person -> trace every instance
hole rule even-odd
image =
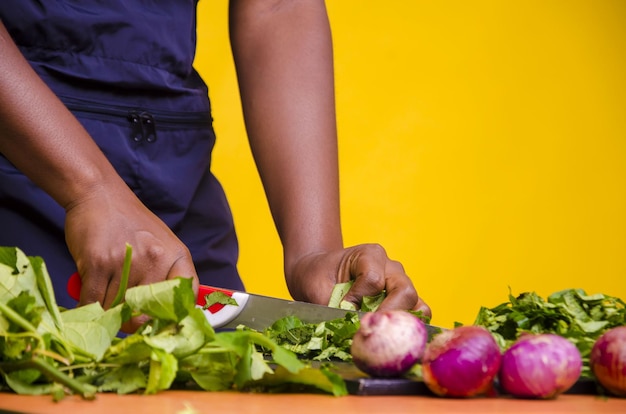
[[[103,2],[14,0],[0,2],[0,218],[0,245],[20,247],[27,254],[43,257],[52,279],[60,306],[77,306],[64,289],[69,275],[78,271],[83,281],[78,305],[100,301],[106,309],[118,291],[126,243],[133,249],[129,287],[182,276],[193,278],[194,290],[201,283],[235,289],[245,289],[237,269],[238,245],[233,219],[223,189],[209,167],[215,139],[208,88],[194,68],[196,1],[165,1],[153,4],[140,1],[114,0]],[[400,262],[390,259],[382,246],[375,243],[344,247],[339,212],[337,138],[334,97],[332,43],[328,14],[323,0],[285,1],[232,0],[229,4],[230,38],[250,145],[284,251],[284,275],[293,299],[326,305],[335,283],[355,280],[346,298],[358,306],[362,297],[386,290],[387,296],[380,308],[420,309],[430,316],[430,308],[420,297]]]

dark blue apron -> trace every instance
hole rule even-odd
[[[244,289],[237,271],[238,246],[231,213],[223,189],[210,170],[211,155],[215,142],[207,87],[192,66],[195,52],[196,0],[73,0],[69,1],[1,0],[0,17],[20,49],[36,71],[80,121],[138,197],[167,224],[190,249],[202,283],[236,289]],[[0,246],[18,246],[29,255],[43,257],[53,281],[60,306],[73,307],[77,303],[66,294],[65,283],[76,267],[64,243],[64,210],[0,154]]]

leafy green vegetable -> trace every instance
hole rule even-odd
[[[364,312],[372,311],[376,311],[386,296],[386,291],[384,290],[377,295],[371,296],[367,296],[363,297],[361,305],[360,310]]]
[[[354,283],[352,279],[351,281],[335,284],[331,293],[331,296],[327,306],[347,310],[357,310],[356,306],[352,303],[345,300],[344,299],[346,295]],[[366,296],[362,298],[359,310],[363,312],[376,311],[386,296],[386,291],[384,290],[378,294],[373,296]]]
[[[122,323],[130,318],[130,309],[126,306],[120,304],[106,311],[101,307],[100,303],[96,302],[81,307],[63,311],[60,315],[64,325],[64,336],[72,343],[87,354],[89,358],[97,361],[101,360],[105,352],[111,345],[115,339]]]
[[[203,307],[203,311],[215,304],[229,305],[238,306],[237,301],[230,296],[222,292],[218,291],[214,291],[204,297],[206,302]]]
[[[597,338],[609,329],[626,324],[626,305],[621,299],[603,294],[587,295],[582,289],[568,289],[553,293],[544,299],[534,292],[525,292],[516,297],[509,293],[509,301],[492,308],[481,307],[475,320],[474,325],[484,326],[494,334],[502,349],[506,349],[518,338],[524,333],[554,333],[567,338],[577,346],[583,358],[583,371],[582,375],[587,377],[591,375],[588,364],[590,351]]]
[[[353,281],[349,281],[342,283],[338,283],[334,285],[329,302],[327,306],[335,308],[350,310],[357,310],[355,305],[350,302],[344,300],[344,298],[347,293],[352,286]]]
[[[39,384],[48,381],[59,383],[86,398],[94,398],[94,388],[84,384],[61,371],[58,367],[85,360],[89,353],[81,349],[64,335],[65,330],[43,260],[37,257],[28,257],[17,248],[0,247],[0,373],[8,386],[25,393],[52,393],[57,396],[56,388],[44,387]]]
[[[359,326],[358,314],[354,312],[347,312],[344,318],[340,318],[319,323],[305,323],[296,316],[288,316],[280,319],[264,331],[264,335],[289,350],[293,352],[303,359],[321,361],[328,361],[334,359],[346,361],[351,361],[350,348],[353,337]]]
[[[139,286],[129,289],[126,294],[126,303],[134,310],[138,312],[149,316],[156,320],[163,322],[175,322],[179,321],[188,315],[189,311],[195,307],[195,299],[194,294],[191,288],[191,279],[185,278],[176,278],[178,279],[168,280],[162,282]]]
[[[98,392],[116,392],[121,394],[135,392],[151,394],[174,387],[195,387],[210,391],[233,390],[278,391],[299,387],[340,396],[347,393],[343,380],[328,370],[314,369],[308,364],[299,360],[295,354],[261,333],[249,331],[214,332],[200,308],[196,307],[190,278],[178,278],[154,284],[134,287],[125,291],[123,303],[106,310],[96,303],[70,310],[62,310],[57,306],[49,276],[41,257],[27,257],[18,247],[0,247],[0,389],[26,394],[48,394],[59,400],[68,393],[75,393],[87,398],[94,398]],[[133,314],[146,314],[150,319],[134,333],[122,338],[117,336],[122,324]],[[129,267],[125,266],[124,277],[128,277]]]
[[[347,391],[344,380],[337,374],[328,367],[323,366],[319,368],[304,367],[296,376],[279,365],[271,377],[263,377],[259,383],[262,385],[262,390],[271,385],[271,392],[317,392],[321,391],[337,395],[345,395]],[[251,382],[246,387],[246,391],[254,391],[256,386],[256,382]]]

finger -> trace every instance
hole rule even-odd
[[[139,315],[131,318],[130,320],[123,323],[120,330],[125,333],[130,334],[134,333],[139,328],[146,322],[150,319],[147,315]]]
[[[79,256],[75,258],[78,273],[81,278],[81,289],[79,302],[79,306],[95,302],[99,302],[106,309],[114,299],[117,293],[119,286],[124,261],[126,253],[124,249],[109,251],[105,249],[97,249],[98,253],[92,253],[94,249],[88,249]]]
[[[412,309],[416,311],[421,311],[423,315],[427,316],[428,318],[432,318],[432,311],[429,305],[425,303],[421,297],[420,297],[416,306]]]
[[[389,268],[386,278],[386,294],[385,298],[381,303],[379,310],[386,310],[396,309],[409,310],[414,308],[419,301],[419,297],[415,288],[410,278],[405,274],[402,266],[397,262],[390,261]]]
[[[387,258],[385,264],[385,289],[386,293],[385,298],[378,309],[399,309],[406,310],[413,309],[419,301],[419,297],[415,288],[409,276],[407,275],[403,266],[400,262],[393,260]]]
[[[81,278],[81,289],[80,293],[79,306],[89,304],[95,302],[99,302],[104,308],[108,298],[110,303],[113,299],[109,293],[110,285],[110,281],[116,276],[113,274],[108,272],[102,268],[103,270],[99,271],[90,269],[79,271]]]
[[[196,270],[190,255],[185,255],[174,261],[174,263],[170,268],[165,279],[170,280],[179,277],[183,277],[192,279],[192,286],[195,295],[197,295],[199,283]],[[133,333],[151,318],[146,315],[139,315],[133,317],[122,325],[121,331],[127,333]]]
[[[80,306],[95,302],[100,302],[101,306],[106,309],[110,307],[117,296],[120,286],[120,281],[121,275],[110,274],[112,276],[103,276],[108,274],[103,272],[102,271],[101,276],[93,276],[93,273],[87,273],[87,276],[81,278],[81,290],[79,303],[78,305]]]
[[[343,299],[352,303],[359,308],[364,296],[373,296],[378,294],[385,289],[385,271],[387,259],[387,255],[382,246],[376,245],[361,245],[349,251],[349,264],[348,268],[349,274],[349,279],[355,280],[352,286]]]
[[[190,255],[179,258],[179,259],[174,262],[167,275],[166,279],[173,279],[177,277],[181,277],[188,278],[192,279],[192,288],[196,297],[199,289],[199,281],[195,267]]]

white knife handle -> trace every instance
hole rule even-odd
[[[246,305],[249,295],[243,292],[232,292],[231,297],[236,301],[237,305],[223,305],[217,310],[212,312],[210,309],[203,309],[203,311],[208,321],[213,328],[220,328],[234,320],[242,311]],[[203,308],[200,304],[196,306],[202,309]]]

